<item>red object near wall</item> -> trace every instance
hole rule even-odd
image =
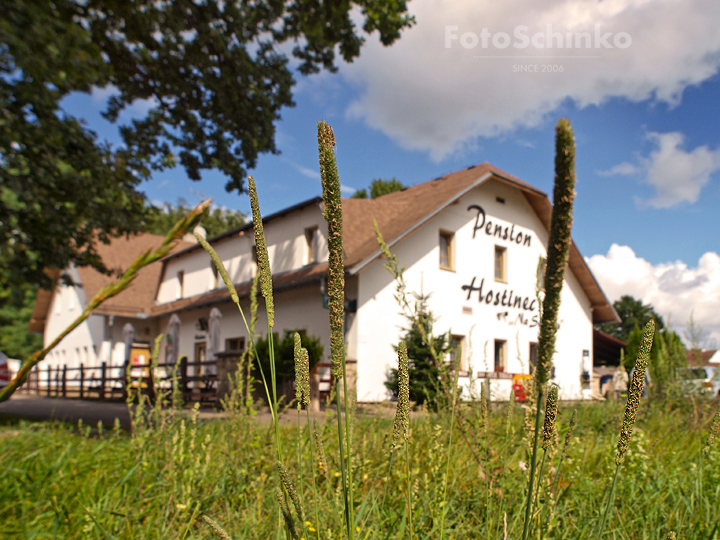
[[[525,390],[524,386],[518,382],[516,382],[512,385],[512,389],[514,392],[514,397],[515,401],[519,402],[523,402],[527,401]]]

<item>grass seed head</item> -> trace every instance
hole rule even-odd
[[[315,441],[319,464],[321,470],[321,474],[328,480],[328,476],[329,470],[323,443],[320,434],[319,425],[317,419],[313,419],[313,433]]]
[[[276,497],[280,506],[287,529],[291,536],[292,540],[299,540],[299,536],[297,530],[296,525],[290,512],[290,510],[286,500],[279,486],[276,490]]]
[[[331,127],[326,122],[322,121],[317,124],[317,136],[318,140],[320,169],[324,203],[324,217],[328,226],[328,304],[331,334],[330,338],[332,373],[334,378],[338,381],[342,378],[345,352],[344,331],[344,275],[342,221],[342,207],[340,181],[335,158],[335,138]]]
[[[556,133],[555,181],[553,199],[553,206],[548,245],[544,287],[545,297],[543,301],[538,346],[538,362],[535,374],[537,383],[542,386],[548,381],[552,367],[558,323],[558,315],[571,238],[573,204],[575,196],[575,145],[573,132],[568,119],[562,119],[557,122]]]
[[[392,443],[392,449],[399,448],[401,439],[406,441],[409,440],[409,363],[406,342],[400,342],[398,348],[398,394],[396,412],[393,428]]]
[[[551,447],[555,445],[557,434],[555,422],[557,414],[558,386],[554,384],[549,388],[546,400],[546,405],[543,429],[543,439],[542,448],[546,451]]]
[[[258,269],[260,277],[260,284],[263,296],[265,300],[269,326],[274,328],[274,305],[271,273],[268,252],[259,205],[258,197],[255,182],[252,177],[248,177],[248,186],[251,203],[251,207],[253,219],[253,226],[255,237],[257,259]]]
[[[303,405],[308,407],[310,396],[309,367],[309,355],[307,350],[301,346],[301,339],[299,333],[295,332],[294,337],[295,384],[296,396],[298,411]]]
[[[208,524],[218,537],[222,540],[232,540],[225,530],[215,521],[211,518],[203,514],[202,519]]]
[[[237,306],[239,303],[239,299],[235,287],[226,270],[219,256],[212,246],[201,235],[194,233],[196,239],[208,253],[214,265],[217,269],[222,278],[225,285],[230,294],[231,298]]]
[[[303,507],[296,489],[288,471],[285,465],[281,462],[277,460],[277,466],[280,478],[293,503],[299,519],[303,524],[305,521],[305,515]]]
[[[703,449],[703,453],[706,454],[710,451],[711,447],[713,446],[718,435],[720,431],[720,405],[719,405],[714,415],[712,425],[706,441],[705,447]]]
[[[616,453],[616,464],[620,465],[624,460],[625,453],[627,452],[642,394],[646,370],[647,368],[655,330],[655,321],[651,319],[645,327],[642,335],[640,347],[633,375],[628,392],[628,397]]]

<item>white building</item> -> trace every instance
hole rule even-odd
[[[156,319],[150,316],[162,266],[159,261],[142,269],[129,287],[124,292],[105,301],[90,316],[59,343],[41,363],[41,369],[65,365],[69,368],[76,368],[81,364],[87,367],[99,367],[104,361],[108,367],[123,367],[127,353],[123,328],[129,323],[133,325],[134,335],[132,343],[137,355],[147,355],[154,337],[160,332]],[[64,285],[59,279],[53,291],[39,290],[30,323],[29,331],[43,334],[44,347],[48,345],[78,317],[91,299],[105,286],[122,274],[141,253],[159,246],[165,238],[151,233],[128,237],[113,238],[108,244],[97,243],[96,250],[107,268],[112,271],[112,275],[105,275],[90,267],[70,268],[66,270],[73,282],[73,286]],[[189,246],[189,242],[180,242],[176,250]]]
[[[347,314],[346,319],[347,363],[355,382],[359,402],[383,401],[389,396],[383,384],[390,368],[397,364],[394,348],[402,335],[406,322],[394,298],[395,282],[387,269],[374,234],[373,219],[404,270],[409,291],[430,293],[429,309],[438,317],[434,327],[435,334],[449,331],[461,359],[463,385],[478,384],[477,374],[492,379],[495,396],[507,398],[513,374],[527,373],[536,348],[538,329],[538,303],[536,299],[536,273],[539,259],[545,257],[552,204],[543,192],[485,163],[373,200],[349,199],[343,200]],[[328,312],[323,305],[327,263],[327,229],[322,216],[322,199],[316,198],[264,218],[274,289],[276,310],[274,331],[303,330],[322,339],[326,360],[329,356]],[[164,332],[172,315],[180,317],[179,355],[203,360],[207,343],[207,320],[212,307],[220,308],[222,336],[227,350],[243,348],[248,338],[241,317],[200,245],[189,246],[164,259],[152,300],[154,304],[147,312],[148,342],[158,332]],[[573,244],[563,291],[555,360],[555,379],[564,398],[580,398],[590,394],[594,323],[618,318],[579,252]],[[249,287],[256,270],[252,226],[248,225],[210,239],[236,285],[246,315],[249,311]],[[267,333],[262,302],[257,332]],[[46,341],[54,334],[46,324]]]

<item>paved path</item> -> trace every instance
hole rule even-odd
[[[0,415],[4,415],[35,420],[55,420],[69,422],[75,424],[81,419],[85,425],[96,426],[100,420],[106,428],[114,426],[116,417],[124,429],[130,429],[130,417],[126,403],[120,402],[111,402],[105,401],[55,398],[16,393],[8,401],[0,403]],[[361,408],[358,413],[373,416],[379,415],[392,417],[394,413],[394,406],[371,406]],[[295,408],[291,408],[281,415],[280,420],[281,425],[289,424],[294,425],[297,421],[297,412]],[[211,409],[201,409],[199,416],[201,420],[227,417],[226,413],[215,411]],[[272,418],[266,406],[254,418],[260,423],[270,423]],[[324,411],[311,412],[311,417],[321,420],[327,415]],[[301,413],[301,423],[306,423],[306,413]],[[190,410],[186,408],[183,413],[190,414]]]
[[[113,427],[116,417],[120,422],[122,427],[126,429],[130,428],[130,417],[126,403],[106,402],[86,400],[43,397],[16,393],[7,401],[0,403],[0,414],[36,420],[56,420],[77,423],[80,418],[84,424],[95,426],[100,420],[105,427]]]

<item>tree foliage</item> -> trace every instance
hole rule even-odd
[[[301,346],[308,350],[310,371],[322,358],[324,351],[320,337],[310,336],[303,330],[286,330],[281,340],[275,335],[274,349],[277,379],[278,385],[295,378],[294,365],[294,346],[293,333],[297,331],[301,338]],[[262,369],[269,381],[270,368],[269,355],[269,347],[267,337],[259,337],[255,344],[257,355],[262,365]]]
[[[73,21],[67,3],[9,0],[0,11],[0,283],[5,286],[31,282],[49,286],[50,281],[43,271],[47,268],[63,269],[70,263],[103,267],[92,246],[95,241],[107,239],[108,235],[137,230],[143,210],[143,197],[134,190],[139,179],[127,168],[127,152],[114,152],[107,146],[99,143],[94,135],[75,119],[63,114],[58,105],[59,100],[72,91],[89,91],[92,85],[103,84],[107,76],[107,68],[100,56],[100,50],[91,42],[89,33]]]
[[[432,341],[437,358],[443,360],[450,347],[449,335],[445,334],[434,336],[432,331],[435,318],[427,305],[428,295],[417,295],[414,313],[406,316],[408,325],[401,340],[406,342],[410,369],[409,393],[410,399],[419,405],[425,405],[431,409],[437,409],[438,401],[443,398],[441,385],[442,381],[440,367],[436,362],[431,350],[430,344],[423,336],[428,336]],[[392,368],[388,375],[388,380],[383,384],[397,397],[398,387],[398,372],[397,368]]]
[[[661,317],[660,317],[651,305],[647,305],[631,296],[625,295],[613,303],[614,308],[618,314],[621,320],[619,324],[612,322],[604,323],[597,326],[600,330],[627,343],[631,333],[635,327],[642,328],[652,319],[655,321],[656,328],[658,331],[663,329],[665,325]]]
[[[383,195],[403,190],[406,187],[394,177],[386,180],[379,178],[372,181],[369,190],[369,195],[372,200]],[[356,191],[352,196],[352,198],[368,199],[368,190],[363,188]]]
[[[166,203],[161,207],[149,206],[145,220],[144,231],[164,236],[170,231],[177,221],[189,213],[192,209],[184,199],[179,199],[176,205]],[[214,207],[202,221],[202,226],[206,231],[208,238],[212,237],[227,231],[241,226],[246,223],[246,216],[240,212]]]
[[[34,352],[42,348],[42,335],[28,333],[28,327],[34,306],[36,287],[27,284],[12,288],[0,291],[0,351],[4,352],[10,358],[26,359]]]
[[[243,191],[246,169],[255,166],[259,153],[276,152],[274,124],[283,106],[292,106],[293,69],[302,74],[335,69],[336,53],[349,62],[359,55],[364,33],[378,32],[382,43],[388,45],[398,38],[402,29],[412,24],[405,1],[359,0],[352,2],[306,2],[154,0],[5,0],[0,15],[0,268],[3,278],[49,285],[44,268],[64,269],[70,263],[103,267],[93,248],[94,241],[140,229],[145,202],[135,187],[153,171],[181,164],[191,179],[199,180],[203,169],[219,169],[229,178],[226,189]],[[147,109],[145,116],[120,127],[123,146],[115,148],[98,141],[96,135],[61,109],[61,101],[72,92],[89,92],[94,88],[105,88],[111,95],[104,117],[116,123],[124,109],[141,99]]]
[[[654,386],[653,393],[664,393],[675,378],[677,368],[687,366],[687,350],[680,336],[669,328],[660,328],[656,327],[649,363],[649,370]],[[624,364],[628,372],[634,367],[639,352],[642,330],[636,325],[629,335],[624,357]]]

